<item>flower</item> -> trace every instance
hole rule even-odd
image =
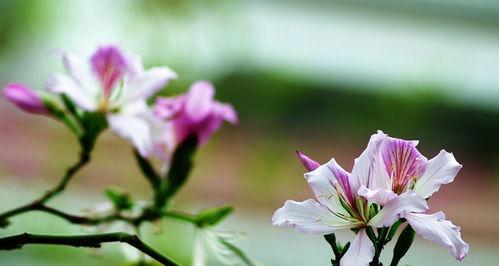
[[[462,166],[456,160],[452,153],[442,150],[433,158],[428,160],[415,148],[419,141],[410,141],[389,137],[379,130],[378,133],[372,136],[366,150],[363,154],[367,158],[362,169],[357,170],[367,179],[363,181],[365,185],[361,186],[358,193],[371,201],[384,206],[389,200],[400,197],[408,193],[415,193],[424,198],[428,198],[438,191],[441,185],[452,182]],[[466,256],[469,250],[469,245],[462,240],[459,228],[446,219],[442,211],[434,214],[426,214],[406,212],[400,215],[412,226],[416,233],[429,240],[448,248],[456,259],[461,260]]]
[[[136,56],[125,55],[118,47],[110,45],[100,47],[90,56],[89,65],[73,54],[63,54],[63,62],[68,75],[55,74],[48,83],[47,90],[54,93],[65,94],[81,109],[91,112],[100,112],[106,115],[110,127],[115,133],[131,142],[138,150],[142,156],[147,156],[151,153],[153,146],[153,133],[152,123],[154,119],[145,101],[154,94],[171,80],[176,78],[176,73],[166,67],[156,67],[144,71],[141,60]]]
[[[46,107],[43,102],[42,98],[38,94],[28,87],[22,84],[18,83],[11,83],[6,86],[3,90],[3,96],[8,100],[14,104],[19,108],[27,112],[35,114],[43,114],[45,115],[49,113],[48,109]]]
[[[206,81],[198,81],[193,84],[187,93],[174,97],[166,98],[162,97],[158,97],[154,108],[156,116],[160,118],[166,122],[167,128],[162,137],[163,144],[170,153],[190,135],[196,135],[198,139],[198,143],[201,145],[207,142],[210,137],[222,124],[225,120],[235,125],[238,121],[236,112],[230,104],[221,103],[214,100],[215,89],[212,84]]]
[[[340,261],[340,265],[368,265],[374,257],[374,247],[367,235],[365,227],[389,227],[400,218],[405,218],[417,233],[428,239],[450,248],[456,259],[461,259],[468,253],[468,246],[461,238],[458,227],[446,220],[442,213],[430,215],[422,213],[429,210],[425,198],[437,190],[441,184],[451,182],[460,167],[451,154],[443,152],[428,162],[414,147],[418,142],[389,138],[381,132],[372,136],[366,149],[354,162],[351,174],[344,170],[332,158],[328,163],[321,165],[299,151],[297,155],[309,172],[304,175],[317,198],[299,202],[288,200],[283,207],[277,210],[271,220],[274,225],[291,227],[300,232],[325,235],[341,229],[350,229],[355,228],[359,230],[349,249]],[[377,211],[377,206],[382,206],[381,210]]]
[[[358,194],[358,189],[362,183],[362,178],[357,175],[355,171],[350,174],[338,165],[334,158],[325,164],[315,167],[319,164],[302,153],[298,153],[299,158],[304,162],[304,166],[311,171],[304,174],[315,195],[316,199],[310,199],[300,202],[289,200],[285,202],[284,206],[276,211],[272,219],[273,225],[291,227],[297,231],[304,233],[326,235],[342,229],[360,229],[350,247],[340,261],[341,265],[367,265],[372,261],[374,254],[374,245],[368,237],[366,230],[366,226],[373,226],[373,222],[389,226],[399,219],[400,214],[407,211],[420,212],[427,210],[428,206],[423,198],[414,193],[408,193],[390,201],[377,213],[373,211],[376,207],[364,197]],[[361,157],[356,160],[356,165],[362,161]]]

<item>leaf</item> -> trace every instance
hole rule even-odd
[[[147,179],[155,191],[159,189],[161,181],[160,177],[151,164],[148,160],[144,158],[139,154],[137,150],[134,150],[134,156],[137,162],[142,173]]]
[[[394,248],[392,261],[391,262],[390,266],[397,266],[402,257],[405,255],[411,246],[413,242],[415,236],[415,232],[409,224],[408,224],[401,233]]]
[[[105,194],[108,198],[118,210],[124,210],[129,209],[133,206],[133,202],[130,197],[127,193],[121,190],[114,188],[108,188],[105,190]]]
[[[217,207],[206,209],[197,214],[196,218],[195,218],[199,226],[209,225],[211,226],[215,225],[221,221],[228,215],[234,211],[234,208],[230,206],[225,206],[223,207]]]
[[[193,165],[193,157],[197,148],[198,142],[197,136],[191,135],[182,142],[175,151],[172,158],[171,165],[166,177],[163,181],[161,189],[156,199],[156,206],[161,208],[165,205],[166,201],[176,193],[182,186],[186,181]]]

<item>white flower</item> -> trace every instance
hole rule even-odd
[[[175,72],[165,67],[158,67],[145,70],[139,57],[125,55],[120,49],[114,46],[104,46],[97,49],[88,62],[84,62],[79,58],[70,54],[63,54],[63,62],[68,75],[55,74],[50,81],[47,89],[54,93],[64,93],[80,108],[87,111],[104,113],[112,130],[118,135],[130,141],[138,150],[142,156],[148,156],[153,148],[153,138],[155,133],[151,126],[151,121],[155,119],[145,101],[154,94],[171,80],[176,78]]]

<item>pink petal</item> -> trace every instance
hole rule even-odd
[[[424,198],[419,195],[415,193],[404,193],[397,197],[386,204],[383,207],[368,223],[368,225],[379,228],[384,227],[388,227],[392,225],[401,217],[406,213],[415,212],[424,212],[429,208]]]
[[[379,204],[383,206],[394,199],[398,197],[394,192],[390,190],[382,189],[371,190],[364,186],[363,186],[358,190],[358,195],[364,197],[369,201]]]
[[[340,229],[346,229],[355,227],[356,225],[347,220],[342,219],[335,215],[325,206],[311,199],[302,202],[298,202],[290,200],[286,201],[283,207],[277,210],[272,217],[272,224],[278,226],[283,226],[290,227],[300,232],[304,233],[324,235],[329,234]]]
[[[374,245],[367,235],[365,228],[361,228],[354,239],[351,243],[349,248],[342,258],[340,262],[340,266],[368,266],[374,257],[375,251]]]
[[[404,217],[415,231],[419,235],[426,239],[448,248],[456,259],[461,261],[469,252],[469,245],[461,239],[460,227],[456,226],[449,221],[445,219],[445,215],[441,212],[432,214],[426,214],[408,213],[404,215]]]
[[[434,192],[438,191],[441,185],[451,183],[454,179],[457,174],[462,167],[462,165],[458,163],[452,153],[449,153],[442,149],[439,154],[432,159],[428,161],[426,165],[426,169],[424,173],[416,182],[414,190],[425,198],[430,197]]]
[[[43,102],[39,95],[34,92],[33,90],[22,84],[18,83],[11,83],[6,86],[3,90],[3,96],[8,100],[14,104],[19,108],[27,112],[37,114],[48,114],[48,111],[43,103]]]
[[[97,75],[101,83],[102,88],[104,97],[109,97],[113,89],[117,83],[126,72],[128,68],[128,64],[125,56],[119,48],[111,45],[112,46],[103,46],[98,48],[92,56],[90,60],[94,73]]]

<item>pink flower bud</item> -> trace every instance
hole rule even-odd
[[[32,89],[22,84],[18,83],[11,83],[6,86],[3,90],[3,96],[8,100],[14,104],[19,108],[27,112],[37,114],[48,114],[48,111],[39,95],[35,93]]]
[[[300,151],[296,151],[298,157],[304,166],[308,171],[312,171],[319,167],[320,165],[319,163],[313,160],[301,152]]]

